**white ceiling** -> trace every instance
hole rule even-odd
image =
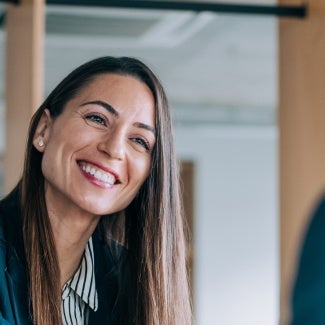
[[[47,10],[47,22],[45,48],[45,88],[47,94],[55,84],[76,66],[92,58],[104,55],[125,55],[139,57],[155,70],[165,86],[178,122],[187,123],[202,122],[225,123],[274,124],[277,101],[277,41],[276,18],[263,16],[233,15],[202,13],[142,10],[67,7],[50,6]],[[3,76],[5,36],[3,29],[0,33],[0,76]],[[0,79],[0,97],[3,97],[3,81]]]

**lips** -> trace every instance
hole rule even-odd
[[[92,176],[99,181],[109,185],[114,185],[117,181],[116,177],[111,173],[100,168],[99,167],[88,162],[83,161],[79,161],[78,164],[83,171],[88,174]]]

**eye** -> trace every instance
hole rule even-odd
[[[106,126],[108,125],[108,121],[106,117],[98,113],[89,113],[91,114],[87,114],[85,117],[86,120],[100,125]]]
[[[151,152],[149,151],[151,150],[149,142],[145,140],[142,138],[137,137],[135,138],[131,138],[132,141],[140,146],[142,146],[147,152]]]

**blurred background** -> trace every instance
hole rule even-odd
[[[85,61],[102,55],[133,56],[141,59],[155,71],[164,85],[170,101],[174,120],[177,154],[182,167],[186,211],[192,233],[190,255],[196,325],[273,325],[279,323],[280,267],[278,132],[278,72],[279,60],[278,18],[273,15],[239,14],[166,10],[47,5],[45,9],[45,27],[43,72],[44,80],[42,94],[43,99],[67,73]],[[8,4],[0,3],[1,24],[0,29],[0,115],[1,195],[5,195],[3,161],[6,150],[6,124],[5,75],[10,69],[6,48],[8,41],[6,15]],[[254,4],[276,5],[276,0],[263,0]],[[248,0],[241,3],[254,3]]]

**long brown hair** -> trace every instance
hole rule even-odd
[[[123,267],[132,268],[132,272],[123,273],[121,268],[119,300],[116,305],[125,312],[120,313],[120,324],[171,325],[189,325],[191,321],[191,311],[185,259],[186,255],[182,208],[180,194],[177,162],[175,157],[172,126],[168,101],[160,82],[149,68],[137,59],[125,57],[118,58],[110,57],[103,57],[88,62],[71,72],[50,94],[33,116],[30,127],[23,175],[21,183],[24,243],[29,271],[31,301],[34,324],[61,324],[61,295],[59,281],[59,269],[53,236],[45,201],[44,186],[44,178],[41,171],[42,154],[33,147],[33,140],[36,128],[45,108],[49,109],[53,118],[61,114],[67,102],[98,74],[113,73],[132,76],[145,83],[151,90],[155,99],[156,118],[155,127],[157,131],[155,146],[152,153],[152,161],[150,173],[133,202],[126,208],[123,214],[125,216],[124,243],[128,250]],[[111,231],[110,216],[104,217],[105,221],[100,223],[107,235]],[[124,285],[129,287],[127,298],[122,294]]]

